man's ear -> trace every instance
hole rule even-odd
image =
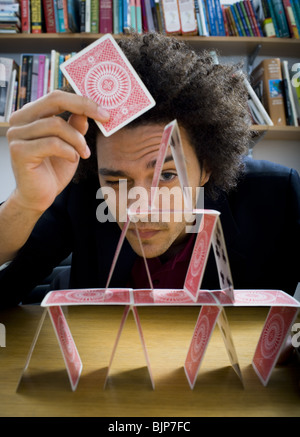
[[[205,162],[201,167],[201,175],[200,186],[204,186],[208,181],[212,172],[208,168]]]

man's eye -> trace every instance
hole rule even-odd
[[[164,182],[167,182],[173,180],[176,176],[177,178],[177,174],[172,172],[163,172],[160,177],[160,180]]]
[[[105,184],[108,185],[114,186],[119,185],[119,180],[114,180],[116,181],[111,180],[107,180],[106,179]]]

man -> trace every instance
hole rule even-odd
[[[101,223],[95,215],[100,203],[97,195],[99,186],[114,188],[117,206],[122,183],[126,182],[126,189],[141,187],[149,192],[164,126],[176,118],[180,128],[190,184],[193,189],[204,185],[206,198],[205,207],[220,210],[231,266],[235,288],[282,288],[292,294],[299,280],[294,248],[299,244],[299,178],[295,171],[271,165],[264,162],[246,161],[246,170],[242,173],[244,157],[250,138],[246,91],[237,66],[215,65],[209,54],[198,55],[177,40],[154,34],[121,39],[120,46],[156,101],[156,106],[110,137],[104,137],[92,119],[105,123],[109,114],[92,101],[71,93],[55,92],[27,105],[12,115],[8,135],[17,188],[0,208],[0,265],[9,262],[0,273],[0,305],[17,304],[62,260],[72,252],[72,265],[68,288],[105,287],[108,275],[123,223],[117,213],[117,223],[108,221]],[[141,222],[137,224],[155,288],[182,287],[195,236],[186,232],[186,222],[175,222],[172,216],[170,222]],[[127,234],[127,240],[122,248],[110,286],[149,287],[135,228],[132,224]],[[179,187],[179,182],[174,161],[168,155],[160,180],[160,187]],[[210,256],[202,288],[219,288],[216,268]],[[234,189],[239,178],[238,189]]]

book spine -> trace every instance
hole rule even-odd
[[[295,17],[291,4],[290,0],[283,0],[283,5],[285,10],[287,21],[289,28],[291,37],[294,38],[299,39],[299,34],[298,29],[296,23]]]
[[[130,31],[131,24],[130,19],[130,0],[123,0],[123,32],[125,33],[129,33]]]
[[[60,33],[64,33],[66,32],[64,16],[64,11],[63,0],[57,0],[57,11],[58,25],[57,32]]]
[[[26,94],[27,84],[28,64],[28,56],[24,54],[22,56],[21,54],[20,73],[20,80],[19,89],[18,102],[18,106],[17,104],[18,109],[21,109],[26,102]]]
[[[237,9],[238,9],[239,15],[243,24],[243,26],[246,36],[251,36],[250,33],[242,8],[240,3],[239,1],[236,5]]]
[[[237,8],[235,4],[231,5],[230,4],[231,13],[236,26],[237,30],[239,36],[246,36],[245,30],[243,28],[242,22],[239,16],[236,12],[237,10]]]
[[[255,92],[248,80],[244,77],[244,84],[247,90],[249,95],[257,109],[267,125],[274,125],[274,124],[270,117],[268,113],[257,94]]]
[[[31,28],[30,23],[31,22],[30,15],[30,5],[29,0],[21,0],[20,6],[21,8],[21,27],[22,33],[29,33],[31,32]]]
[[[295,0],[290,0],[290,2],[294,16],[297,29],[299,36],[300,34],[300,2],[299,2]]]
[[[229,36],[230,35],[229,30],[229,26],[224,5],[221,5],[222,9],[222,11],[224,23],[226,36]]]
[[[209,23],[210,31],[210,36],[218,36],[217,31],[216,21],[215,17],[213,0],[205,0],[206,4],[207,14]]]
[[[34,55],[33,58],[32,66],[31,81],[31,88],[30,101],[34,101],[37,99],[38,91],[38,83],[39,63],[39,57],[38,55]]]
[[[137,32],[138,34],[142,34],[143,30],[142,19],[142,13],[141,0],[136,0],[136,18]]]
[[[31,0],[31,32],[34,33],[42,33],[42,9],[41,0]]]
[[[130,14],[131,30],[136,32],[137,28],[136,17],[136,4],[135,0],[130,0],[130,6],[129,4],[130,10]]]
[[[255,19],[256,23],[258,28],[259,36],[263,36],[263,32],[262,29],[261,24],[265,17],[264,18],[263,11],[262,0],[259,0],[259,2],[255,7],[252,0],[249,0]]]
[[[45,95],[48,93],[50,84],[50,61],[48,55],[45,59],[45,65],[44,78],[44,82],[43,95]]]
[[[99,0],[91,0],[91,33],[99,33]],[[103,0],[100,0],[100,9],[103,2]],[[101,19],[101,15],[102,11],[100,11],[100,21]]]
[[[288,65],[288,61],[284,60],[282,62],[282,75],[285,86],[285,96],[287,100],[286,102],[288,106],[288,100],[289,102],[291,111],[290,124],[294,126],[298,126],[297,112],[293,95],[291,82],[290,78]]]
[[[45,22],[46,32],[49,33],[56,33],[55,15],[54,6],[53,0],[43,0],[43,6]]]
[[[66,0],[67,2],[67,6],[68,26],[68,31],[71,32],[75,33],[79,32],[79,21],[80,17],[79,6],[79,0]]]
[[[44,85],[45,67],[45,62],[46,56],[44,55],[39,55],[38,72],[38,80],[37,95],[37,99],[43,96],[44,94]]]
[[[162,0],[163,16],[164,16],[165,30],[167,35],[174,34],[172,35],[177,35],[181,34],[181,25],[179,11],[178,7],[177,0]]]
[[[32,79],[33,63],[33,55],[29,55],[28,58],[28,67],[27,80],[26,99],[26,103],[29,103],[31,100]]]
[[[145,0],[141,0],[141,5],[142,23],[142,29],[144,33],[148,32],[148,27],[146,13],[146,9]]]
[[[165,35],[165,27],[164,22],[162,9],[161,2],[160,0],[155,0],[155,3],[158,20],[160,34],[161,33]],[[139,1],[141,0],[136,0]]]
[[[204,36],[209,36],[209,29],[206,12],[206,8],[205,5],[204,0],[198,0],[200,17]]]
[[[91,0],[85,0],[85,32],[90,33],[91,31]]]
[[[279,36],[282,37],[288,37],[290,36],[287,22],[284,10],[283,4],[281,0],[271,0],[271,1],[275,15],[276,23],[278,28]]]
[[[280,126],[286,126],[286,117],[284,104],[283,89],[281,67],[281,63],[279,58],[270,58],[262,61],[259,65],[252,73],[253,81],[254,79],[255,88],[260,88],[260,92],[262,93],[262,101],[270,116],[274,124]]]
[[[244,1],[241,1],[240,3],[241,7],[245,20],[250,36],[254,36],[251,26],[250,22],[245,6]]]
[[[228,19],[230,23],[231,28],[231,32],[232,36],[239,36],[237,26],[232,13],[232,8],[230,7],[232,6],[228,7],[227,12]]]
[[[154,28],[156,32],[158,32],[160,31],[159,26],[159,24],[157,12],[155,1],[156,0],[150,0],[151,9],[152,13]]]
[[[198,0],[195,0],[194,3],[196,19],[197,22],[198,32],[199,35],[203,35],[203,31],[201,22],[199,6]]]
[[[256,18],[255,18],[251,3],[250,4],[250,0],[245,0],[245,7],[250,18],[250,22],[252,29],[253,32],[255,36],[260,36],[259,30],[256,22]]]
[[[218,30],[217,31],[219,36],[226,36],[224,23],[220,0],[214,0],[215,7],[215,11],[217,27]]]
[[[119,20],[118,18],[119,26],[119,33],[123,33],[123,0],[119,0]]]
[[[14,67],[12,72],[10,78],[8,93],[5,110],[5,116],[4,120],[5,122],[9,122],[10,117],[12,113],[15,109],[14,105],[15,99],[15,91],[17,83],[17,64],[16,66],[14,62]]]
[[[195,13],[194,1],[192,0],[178,0],[178,4],[180,20],[181,24],[181,30],[183,35],[196,35],[197,33],[197,23]]]
[[[233,17],[237,24],[237,28],[240,35],[242,36],[246,36],[246,34],[241,16],[240,17],[239,11],[236,4],[234,4],[230,6],[232,10]]]
[[[117,0],[113,0],[113,33],[116,34],[114,35],[119,34],[119,1]],[[100,28],[100,23],[99,25],[99,30]]]
[[[80,0],[79,11],[79,29],[81,33],[85,32],[85,12],[86,8],[85,1],[87,0]]]

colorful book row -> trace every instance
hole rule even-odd
[[[300,32],[300,0],[151,0],[20,0],[20,11],[18,17],[16,11],[14,19],[20,20],[20,30],[24,33],[60,33],[73,32],[125,34],[133,31],[140,33],[151,31],[157,31],[165,34],[184,35],[219,36],[252,36],[285,37],[299,38]],[[1,0],[0,2],[0,32],[1,30]],[[18,0],[9,0],[15,5]]]

